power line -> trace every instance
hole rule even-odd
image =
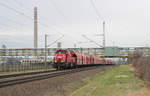
[[[71,23],[70,22],[68,18],[60,9],[54,1],[55,0],[47,0],[50,1],[53,6],[56,10],[64,19],[67,23]],[[73,37],[68,35],[67,33],[68,37],[72,37],[70,38],[73,39]],[[63,33],[62,35],[64,35]],[[75,40],[76,40],[76,39],[75,38]]]
[[[24,13],[17,10],[16,9],[9,6],[5,4],[0,2],[0,5],[8,9],[13,11],[14,12],[27,18],[30,20],[35,20],[33,18],[29,16]],[[51,27],[51,28],[56,30],[56,32],[61,33],[59,34],[63,34],[57,30],[56,29],[56,28],[50,26],[48,26],[48,25],[41,22],[37,22],[44,27],[49,29]]]
[[[0,17],[1,18],[3,18],[10,22],[20,25],[27,26],[27,24],[18,22],[14,20],[1,16]]]
[[[92,5],[94,10],[98,17],[99,18],[101,18],[101,16],[93,0],[90,0],[91,4]]]
[[[15,27],[8,25],[4,24],[0,24],[1,25],[7,28],[9,27],[10,29],[10,27],[14,29],[15,29]]]
[[[40,21],[37,22],[44,27],[49,28],[47,29],[51,28],[55,30],[57,32],[61,34],[63,34],[57,30],[53,27],[51,27],[48,25]],[[29,13],[29,11],[31,9],[25,7],[22,5],[22,7],[24,7],[25,11],[26,9]],[[21,5],[21,3],[19,1],[18,3],[17,0],[13,0],[16,1],[16,3],[19,5]],[[44,18],[46,17],[44,17],[39,14],[38,14],[40,17]],[[28,9],[29,9],[29,10],[27,10]],[[32,18],[32,20],[33,20],[33,19]]]
[[[28,14],[30,12],[31,13],[30,9],[31,10],[29,7],[25,7],[22,3],[16,0],[12,0],[16,2],[16,4],[18,4],[21,8],[22,6],[24,10],[28,11]],[[39,14],[38,14],[40,17],[45,18],[45,17],[44,17]],[[46,19],[47,19],[48,18],[46,18]]]
[[[16,13],[26,17],[27,18],[31,20],[32,20],[34,19],[29,16],[24,14],[24,13],[17,10],[16,9],[9,6],[5,4],[0,2],[0,5],[13,11]]]
[[[0,2],[0,5],[13,11],[14,12],[27,18],[30,20],[33,20],[33,18],[29,16],[24,14],[24,13],[17,10],[16,9],[9,6],[5,4]],[[42,23],[39,23],[43,26],[49,28],[48,26]]]
[[[59,9],[57,5],[53,0],[49,0],[53,6],[54,6],[57,11],[65,20],[66,21],[68,22],[68,19],[60,9],[60,7]]]
[[[23,4],[16,0],[12,0],[20,6]]]
[[[28,14],[30,12],[31,13],[30,9],[31,10],[29,7],[25,7],[22,3],[16,0],[12,0],[16,2],[16,4],[18,4],[21,8],[22,6],[24,10],[28,11]],[[38,14],[40,17],[45,18],[45,17],[44,17],[39,14]],[[46,19],[47,19],[48,18],[46,18]]]
[[[52,43],[47,46],[48,47],[49,47],[54,44],[59,40],[63,38],[65,36],[63,35],[60,37]]]
[[[89,39],[86,35],[82,35],[83,37],[91,42],[92,42],[98,46],[100,47],[104,47],[102,46],[93,40]]]
[[[2,6],[7,8],[13,11],[14,11],[14,12],[26,17],[27,18],[31,20],[35,20],[33,18],[29,16],[24,14],[24,13],[19,11],[14,8],[10,7],[7,5],[3,3],[0,3],[1,6],[2,4]],[[49,26],[40,22],[38,23],[45,27],[49,28]]]
[[[62,11],[61,9],[60,11],[60,9],[54,1],[55,0],[49,0],[51,3],[55,8],[59,14],[63,17],[66,22],[71,23],[69,19]],[[73,37],[67,34],[69,38],[70,36],[72,40],[73,38]],[[76,39],[75,38],[75,40],[76,40]]]

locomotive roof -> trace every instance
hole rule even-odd
[[[75,52],[75,51],[67,49],[60,49],[56,51],[64,51]]]

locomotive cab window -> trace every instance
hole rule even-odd
[[[57,51],[56,54],[65,54],[67,52],[63,51]]]

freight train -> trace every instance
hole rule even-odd
[[[55,55],[53,67],[57,69],[58,70],[62,69],[75,68],[80,67],[91,66],[95,65],[110,64],[116,64],[116,63],[110,60],[106,60],[106,59],[95,56],[89,55],[84,54],[75,52],[75,51],[64,49],[59,49],[61,50],[57,50]]]

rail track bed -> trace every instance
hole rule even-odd
[[[69,74],[82,71],[87,70],[89,70],[104,66],[104,65],[100,65],[101,66],[86,67],[82,68],[72,69],[57,71],[56,70],[54,71],[55,70],[42,72],[34,73],[30,73],[22,74],[14,75],[4,76],[0,76],[0,88],[3,88],[9,86],[20,84],[34,81],[39,80],[46,79],[59,76],[67,74]],[[107,65],[105,65],[105,66],[109,66]]]

